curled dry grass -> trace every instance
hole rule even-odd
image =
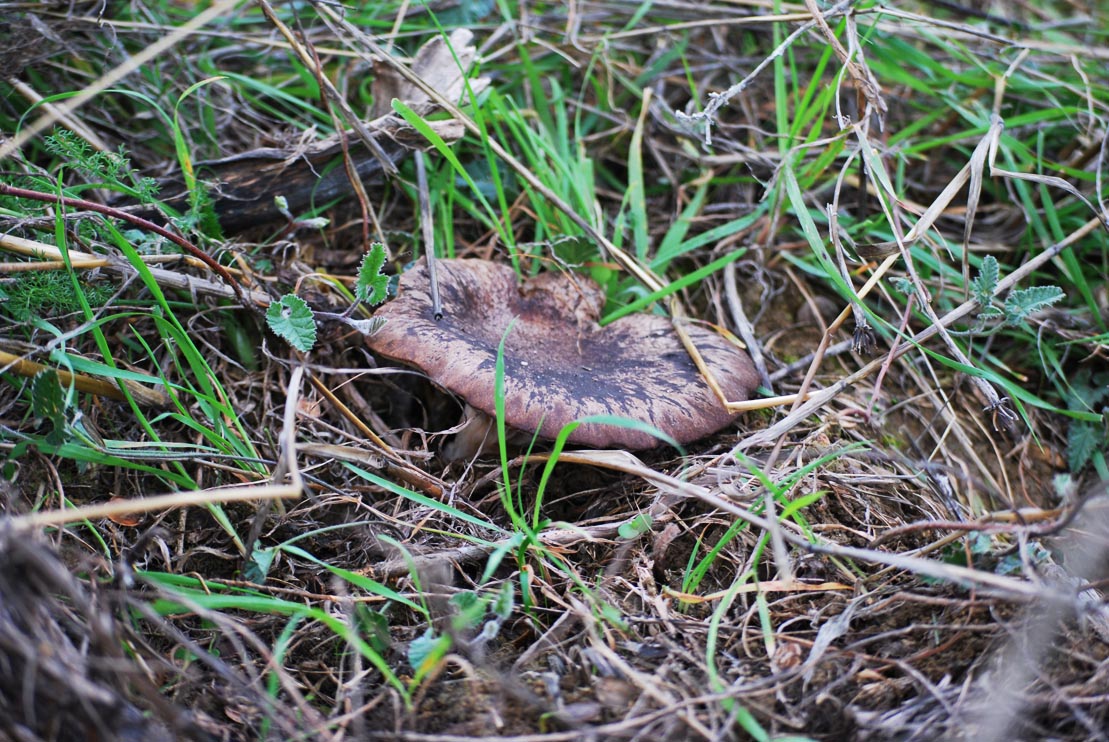
[[[199,15],[171,4],[110,8],[110,34],[84,5],[18,9],[4,23],[3,183],[169,220],[249,291],[239,298],[199,260],[183,257],[125,222],[6,196],[0,202],[5,248],[23,255],[6,265],[0,422],[6,459],[0,554],[0,728],[12,739],[223,739],[699,738],[926,739],[1105,739],[1109,632],[1102,591],[1107,530],[1105,491],[1106,257],[1101,200],[1107,104],[1101,17],[1065,18],[1055,5],[1010,4],[1003,19],[936,6],[804,5],[587,4],[525,6],[511,22],[473,2],[432,15],[425,8],[268,8],[224,2]],[[545,446],[505,448],[504,459],[446,462],[438,455],[461,407],[412,372],[378,365],[347,326],[321,325],[321,344],[303,358],[266,333],[256,307],[292,288],[319,310],[345,308],[360,253],[371,238],[386,241],[399,266],[420,252],[415,166],[407,150],[389,147],[400,177],[372,177],[345,202],[307,205],[331,219],[323,230],[290,221],[220,235],[201,202],[172,198],[208,160],[269,148],[292,161],[326,137],[355,160],[375,76],[365,36],[407,61],[439,24],[474,28],[490,88],[480,108],[462,107],[474,129],[453,148],[466,175],[433,150],[427,156],[437,243],[446,254],[510,261],[522,271],[573,264],[605,285],[611,310],[668,306],[741,334],[766,368],[765,393],[811,395],[788,410],[746,413],[739,426],[687,453],[563,452],[547,480]],[[42,116],[74,134],[67,147],[44,148]],[[130,163],[118,169],[91,154],[123,145]],[[129,173],[162,179],[157,198]],[[177,501],[130,502],[170,491]],[[616,243],[599,252],[593,230]]]

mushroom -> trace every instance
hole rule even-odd
[[[401,276],[397,297],[375,313],[387,322],[367,340],[370,347],[381,355],[421,369],[436,384],[460,396],[472,408],[490,416],[495,414],[495,372],[498,347],[504,339],[505,425],[552,440],[566,424],[592,415],[618,416],[652,425],[678,442],[687,443],[718,431],[737,416],[727,411],[699,373],[666,317],[644,314],[628,315],[602,328],[598,323],[605,297],[599,285],[581,276],[551,271],[519,282],[513,268],[482,259],[437,260],[443,317],[433,318],[427,263],[423,259]],[[692,324],[687,330],[730,401],[748,399],[759,383],[749,355],[717,333]],[[661,443],[657,438],[639,429],[586,421],[570,434],[568,443],[597,448],[649,449]]]

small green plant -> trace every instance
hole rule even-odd
[[[983,259],[978,276],[971,281],[971,289],[973,297],[980,305],[979,317],[997,316],[1001,313],[993,305],[993,297],[1000,278],[999,262],[992,255],[988,255]]]
[[[45,138],[45,147],[47,151],[60,159],[66,166],[79,172],[87,178],[90,184],[81,188],[105,188],[123,193],[143,203],[153,203],[158,192],[158,183],[152,178],[139,176],[132,168],[123,145],[115,152],[92,151],[90,145],[69,130],[59,128]]]
[[[995,304],[994,297],[999,282],[1000,272],[998,261],[991,255],[987,255],[983,260],[978,276],[971,281],[972,294],[981,307],[978,316],[979,323],[983,324],[1000,318],[1003,325],[1019,327],[1024,325],[1032,314],[1056,303],[1064,297],[1063,290],[1056,286],[1035,286],[1027,288],[1011,290],[1000,308]]]
[[[227,586],[189,576],[182,576],[160,572],[141,572],[137,577],[160,591],[163,595],[149,604],[155,613],[165,616],[201,611],[217,613],[232,611],[258,614],[285,615],[304,621],[318,623],[344,642],[351,650],[360,654],[376,668],[384,681],[397,689],[407,703],[410,698],[410,691],[403,681],[395,674],[384,659],[354,626],[325,610],[298,602],[279,599],[254,589]],[[380,637],[374,635],[374,643],[380,641]]]
[[[482,591],[464,590],[453,595],[448,602],[455,612],[451,618],[449,634],[438,633],[434,628],[429,628],[409,644],[407,658],[412,669],[424,676],[441,658],[453,643],[451,635],[469,636],[477,632],[472,641],[482,643],[490,641],[498,635],[504,622],[510,618],[516,605],[516,588],[513,580],[504,580],[500,588],[494,591]]]
[[[6,311],[17,322],[23,323],[34,318],[80,311],[81,305],[74,292],[71,279],[64,271],[28,271],[16,275],[12,281],[6,285],[6,296],[0,303],[0,308]],[[102,307],[112,295],[112,288],[105,284],[95,284],[80,280],[81,285],[90,306]]]
[[[33,377],[29,386],[31,401],[31,413],[36,423],[46,430],[42,438],[49,446],[60,446],[71,443],[96,451],[104,450],[103,442],[95,431],[85,424],[83,414],[76,403],[76,393],[73,388],[64,385],[56,370],[50,368],[40,372]]]
[[[372,318],[365,320],[352,318],[352,314],[359,304],[377,305],[383,302],[388,295],[389,277],[381,273],[387,256],[382,243],[374,243],[361,261],[354,295],[355,301],[348,312],[341,314],[313,311],[305,301],[292,293],[282,296],[280,300],[271,303],[266,313],[267,323],[271,330],[301,352],[309,352],[316,343],[316,323],[320,318],[340,321],[353,327],[364,334],[371,335],[382,326],[383,320]]]
[[[1109,415],[1103,413],[1101,421],[1071,419],[1068,428],[1067,457],[1069,470],[1075,474],[1093,460],[1100,464],[1100,468],[1104,468],[1103,456],[1109,442],[1109,432],[1106,427],[1109,422]],[[1068,409],[1081,412],[1097,411],[1109,398],[1109,373],[1105,372],[1094,373],[1088,369],[1083,369],[1072,379],[1067,399]]]

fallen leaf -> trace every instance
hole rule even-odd
[[[458,28],[451,32],[449,39],[439,35],[425,43],[418,51],[410,66],[411,71],[432,88],[451,101],[461,101],[466,93],[466,81],[467,73],[477,56],[477,49],[472,45],[473,33],[466,28]],[[431,109],[430,99],[424,91],[401,75],[397,70],[394,63],[387,61],[377,61],[374,65],[374,80],[371,87],[374,103],[371,114],[374,118],[392,115],[391,100],[396,99],[403,101],[411,108],[421,113]],[[470,90],[476,95],[489,85],[488,77],[479,77],[469,81]]]

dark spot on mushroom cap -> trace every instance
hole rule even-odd
[[[508,326],[515,320],[505,342],[505,424],[551,439],[569,422],[591,415],[614,415],[651,424],[683,444],[720,430],[737,416],[726,411],[688,357],[668,318],[644,314],[629,315],[603,328],[597,322],[605,298],[599,285],[581,276],[547,272],[518,284],[512,267],[482,260],[439,260],[437,264],[443,317],[433,317],[427,266],[423,260],[401,276],[398,296],[375,314],[388,322],[367,343],[379,354],[420,368],[435,382],[489,415],[495,414],[495,370],[497,350]],[[718,334],[691,324],[687,330],[730,401],[747,399],[759,383],[748,355]],[[573,444],[596,447],[643,449],[657,446],[661,441],[642,431],[589,422],[577,428],[568,440]]]

